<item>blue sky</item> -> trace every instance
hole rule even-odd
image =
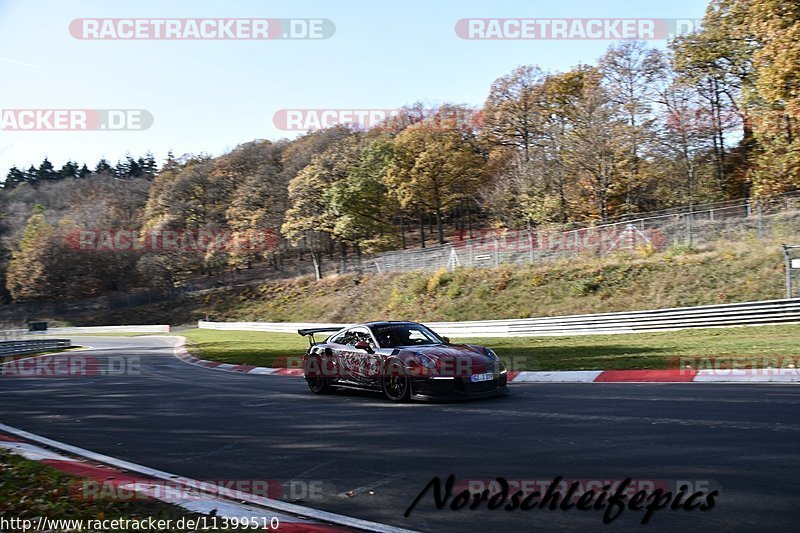
[[[612,42],[607,40],[559,41],[471,41],[458,38],[453,27],[459,19],[478,17],[535,18],[634,18],[701,19],[707,0],[674,0],[666,4],[639,0],[483,1],[406,0],[402,1],[163,1],[139,0],[135,2],[83,1],[0,0],[0,109],[147,109],[154,117],[154,126],[141,132],[0,132],[0,173],[13,165],[28,167],[48,156],[58,167],[69,158],[94,165],[101,156],[115,161],[129,152],[136,156],[152,151],[160,161],[170,149],[176,154],[206,152],[217,155],[251,139],[293,137],[298,134],[279,130],[271,122],[274,112],[281,109],[388,109],[420,100],[431,106],[445,102],[481,105],[493,80],[524,64],[537,64],[548,71],[562,71],[580,63],[594,63]],[[74,39],[67,29],[73,18],[125,18],[224,17],[235,18],[328,18],[336,24],[335,36],[326,40],[214,41],[96,41]],[[653,46],[664,47],[664,41],[650,41]]]

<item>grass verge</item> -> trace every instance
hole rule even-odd
[[[616,335],[597,335],[562,337],[530,337],[454,339],[454,342],[479,344],[493,348],[512,370],[595,370],[618,369],[656,369],[673,368],[680,357],[740,359],[786,357],[800,358],[800,325],[778,325],[688,330],[669,332]],[[200,358],[230,363],[263,366],[280,366],[287,357],[300,357],[307,347],[307,341],[297,334],[204,330],[197,329],[185,332],[189,349]]]
[[[273,333],[246,331],[227,331],[200,329],[194,329],[180,333],[187,338],[187,348],[195,355],[204,359],[236,364],[244,364],[258,366],[278,366],[285,361],[287,357],[301,357],[304,353],[308,346],[308,340],[295,333]]]
[[[56,520],[114,520],[118,519],[141,520],[151,517],[157,520],[170,520],[174,522],[183,517],[200,517],[176,507],[159,501],[129,501],[94,499],[80,499],[71,494],[70,488],[80,479],[66,474],[38,462],[28,460],[0,449],[0,515],[7,520],[14,518],[36,520],[41,516]],[[165,531],[183,531],[174,527]]]

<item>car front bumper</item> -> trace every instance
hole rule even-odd
[[[411,379],[412,389],[412,394],[415,398],[426,399],[449,400],[483,398],[503,395],[508,392],[507,379],[507,372],[502,372],[494,380],[472,383],[469,378],[457,377],[416,377]]]

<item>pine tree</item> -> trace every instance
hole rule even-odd
[[[114,169],[106,159],[102,158],[98,163],[93,173],[100,175],[113,176],[114,174]]]
[[[142,170],[142,174],[145,178],[152,179],[157,175],[158,171],[157,164],[154,156],[149,150],[143,158],[139,158],[138,163]]]
[[[46,156],[36,173],[38,180],[49,180],[58,179],[59,177],[58,173],[54,169],[52,164]]]
[[[26,176],[24,172],[20,170],[14,165],[9,171],[7,175],[6,180],[4,184],[4,188],[9,189],[13,188],[22,183],[26,182]]]
[[[59,172],[61,178],[73,178],[77,176],[78,170],[77,163],[73,163],[72,161],[69,161],[65,164],[64,164]]]
[[[38,172],[35,166],[31,165],[25,174],[25,181],[31,185],[36,186],[38,182]]]

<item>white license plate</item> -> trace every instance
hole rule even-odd
[[[470,380],[473,382],[477,382],[488,381],[495,379],[493,373],[484,373],[482,374],[477,374],[470,376]]]

